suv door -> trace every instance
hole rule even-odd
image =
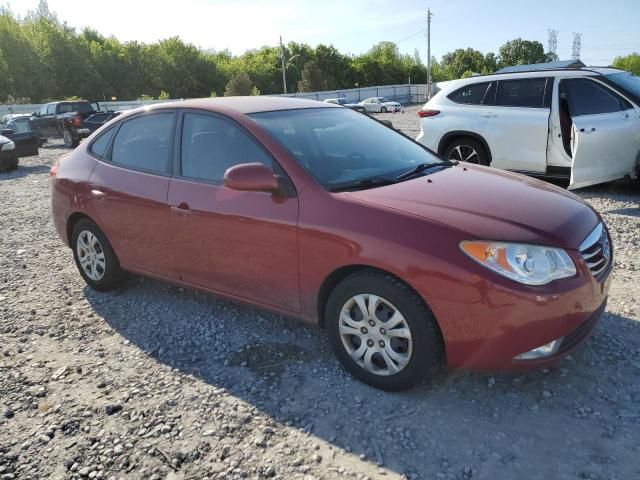
[[[503,80],[499,80],[487,94],[483,103],[477,109],[476,126],[475,131],[486,140],[491,154],[491,166],[502,169],[546,173],[546,155],[549,124],[551,91],[553,83],[553,78],[533,77]]]
[[[238,164],[260,162],[278,173],[280,167],[268,152],[243,128],[225,117],[208,112],[186,111],[182,117],[181,160],[176,177],[170,180],[168,199],[171,209],[172,249],[180,279],[192,284],[264,304],[276,306],[294,312],[299,312],[297,225],[298,211],[298,197],[274,194],[267,192],[243,192],[230,189],[223,184],[223,176],[227,169]]]
[[[98,222],[108,237],[123,267],[141,272],[173,277],[173,267],[169,242],[171,235],[169,228],[169,208],[167,204],[167,195],[169,179],[172,171],[173,147],[176,115],[174,111],[158,110],[131,117],[98,136],[88,147],[88,152],[99,160],[89,181],[91,198],[89,207],[96,216]]]
[[[561,86],[567,93],[570,117],[573,123],[571,129],[571,151],[573,160],[571,174],[570,188],[578,188],[621,178],[634,172],[640,148],[640,135],[637,122],[638,114],[632,104],[600,82],[587,78],[575,78],[561,81]]]

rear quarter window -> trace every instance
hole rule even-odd
[[[92,154],[101,158],[106,158],[109,144],[113,135],[115,131],[115,128],[110,128],[110,129],[98,136],[90,145],[89,150]]]

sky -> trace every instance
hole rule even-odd
[[[79,29],[88,26],[107,36],[112,35],[122,41],[134,40],[150,42],[176,35],[204,49],[229,50],[235,54],[265,45],[276,45],[281,34],[285,42],[294,41],[314,46],[319,43],[332,44],[342,52],[356,54],[364,52],[376,43],[383,40],[396,42],[403,53],[413,54],[416,48],[425,63],[427,58],[426,19],[427,6],[433,13],[431,36],[433,55],[440,59],[443,54],[458,48],[472,47],[485,53],[492,51],[497,53],[500,46],[507,41],[516,38],[541,41],[547,50],[548,29],[558,30],[558,54],[561,59],[570,59],[574,32],[582,33],[581,60],[589,65],[608,65],[614,57],[640,50],[640,0],[610,0],[606,2],[591,0],[364,0],[177,0],[48,0],[49,8],[70,25]],[[38,0],[0,0],[0,5],[8,5],[13,12],[22,15],[37,7]]]

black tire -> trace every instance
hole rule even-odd
[[[64,145],[68,148],[76,148],[79,144],[79,140],[78,136],[73,134],[73,133],[70,129],[66,128],[64,128],[63,133],[63,137]]]
[[[383,106],[381,109],[381,113],[387,113],[387,108]]]
[[[419,295],[407,285],[391,275],[374,270],[362,270],[346,277],[334,289],[329,297],[325,311],[325,324],[331,346],[342,365],[357,379],[376,388],[389,391],[398,391],[405,390],[430,377],[443,364],[444,350],[442,336],[435,317]],[[343,308],[352,297],[362,294],[369,294],[378,296],[390,303],[402,314],[410,331],[412,348],[408,363],[397,374],[383,375],[370,372],[360,365],[350,356],[340,334],[340,315]],[[366,322],[362,318],[361,325],[366,326]]]
[[[468,162],[486,166],[490,165],[488,154],[480,141],[470,137],[461,137],[449,143],[445,149],[444,154],[445,158],[453,160],[468,161]],[[460,156],[460,152],[464,152],[462,156],[466,158],[467,154],[471,154],[472,150],[477,153],[467,160],[466,160]]]
[[[119,261],[108,240],[105,235],[97,225],[92,221],[86,218],[78,221],[74,226],[71,241],[71,245],[76,265],[81,275],[87,284],[92,288],[98,291],[108,291],[121,287],[126,281],[127,275],[125,271],[121,269]],[[98,279],[94,279],[89,276],[82,266],[80,260],[79,255],[78,238],[85,232],[89,232],[95,236],[99,242],[101,250],[104,255],[104,267],[102,277]]]

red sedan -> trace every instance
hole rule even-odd
[[[167,103],[130,112],[106,124],[51,170],[53,219],[63,241],[71,247],[81,276],[97,291],[120,287],[130,272],[208,291],[298,318],[324,327],[339,360],[356,378],[381,389],[398,390],[412,386],[443,362],[452,368],[502,370],[544,366],[566,355],[590,334],[605,308],[612,261],[610,239],[601,218],[578,197],[542,182],[514,174],[443,160],[416,142],[369,117],[339,106],[305,100],[268,97],[242,97]]]

